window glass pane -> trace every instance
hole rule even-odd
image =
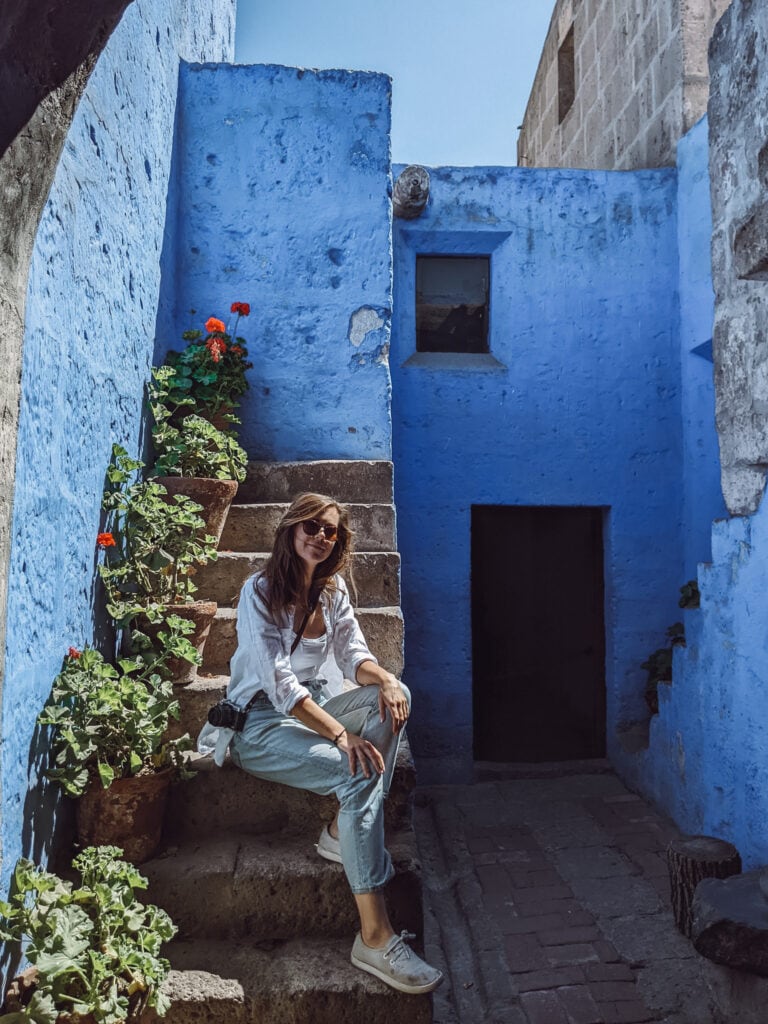
[[[418,256],[416,270],[416,350],[422,352],[461,352],[488,353],[489,280],[490,257]]]

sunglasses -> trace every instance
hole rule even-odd
[[[308,536],[313,537],[322,532],[325,540],[330,541],[336,541],[338,534],[338,527],[330,524],[324,524],[315,519],[309,519],[301,522],[301,526],[304,533]]]

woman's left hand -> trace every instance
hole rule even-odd
[[[398,680],[393,676],[389,675],[387,679],[379,684],[379,693],[378,697],[381,721],[385,721],[387,708],[390,712],[393,725],[393,733],[398,733],[406,724],[409,712],[408,703],[404,692]]]

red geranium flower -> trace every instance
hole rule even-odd
[[[110,547],[116,546],[116,542],[112,534],[108,532],[103,533],[99,533],[97,537],[97,545],[103,549]]]
[[[68,655],[70,659],[76,660],[80,658],[82,652],[75,648],[70,646],[68,650]]]
[[[225,333],[225,324],[220,320],[214,317],[210,317],[205,324],[205,329],[209,334],[220,333]]]
[[[250,312],[250,303],[236,302],[231,305],[231,312],[236,313],[242,316],[249,316]]]

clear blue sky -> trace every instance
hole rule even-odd
[[[272,63],[309,67],[384,71],[393,77],[393,113],[392,148],[394,162],[434,165],[515,165],[517,129],[522,120],[555,0],[238,0],[236,58],[239,63]]]

